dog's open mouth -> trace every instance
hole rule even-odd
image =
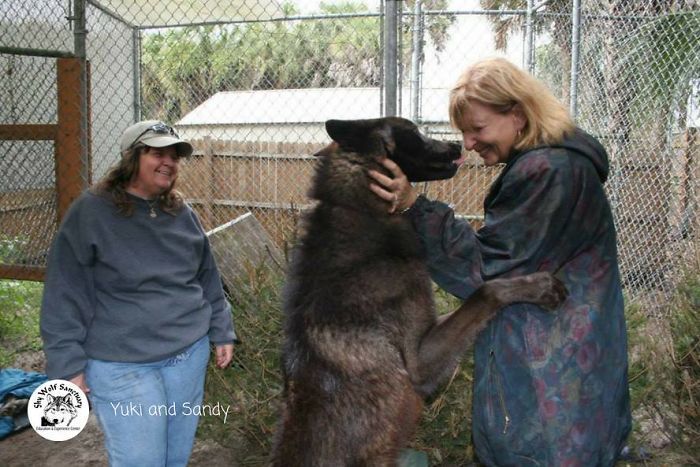
[[[452,161],[452,163],[458,167],[460,167],[465,161],[467,157],[466,151],[465,153],[462,153],[458,159]]]

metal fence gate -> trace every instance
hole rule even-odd
[[[8,124],[57,124],[54,57],[75,57],[83,64],[79,100],[80,165],[73,168],[84,186],[102,176],[118,157],[117,139],[124,128],[137,119],[158,117],[174,124],[181,135],[194,141],[195,156],[184,162],[177,185],[201,216],[206,228],[215,227],[251,210],[279,244],[292,240],[298,212],[307,205],[306,190],[314,165],[310,154],[327,141],[322,122],[329,118],[370,118],[394,113],[412,119],[433,136],[458,139],[448,125],[447,94],[461,70],[479,58],[501,55],[539,76],[570,108],[580,126],[600,138],[610,152],[612,169],[607,187],[618,227],[622,271],[628,296],[651,297],[650,305],[663,305],[684,268],[697,265],[700,85],[700,6],[692,0],[551,0],[547,2],[483,0],[371,0],[357,5],[335,2],[243,0],[186,2],[181,0],[18,0],[0,4],[0,129],[8,135]],[[0,261],[5,278],[24,266],[41,267],[54,228],[55,195],[62,191],[56,178],[51,143],[20,140],[17,136],[0,140]],[[454,179],[424,186],[429,195],[453,203],[459,213],[479,224],[485,190],[499,170],[485,168],[475,156]]]
[[[56,109],[51,109],[53,123],[0,123],[0,144],[7,148],[2,161],[5,170],[3,184],[5,188],[0,194],[2,235],[0,239],[0,277],[39,280],[43,277],[47,253],[54,231],[73,200],[79,195],[89,178],[88,150],[82,127],[85,108],[80,105],[83,100],[81,94],[85,88],[82,83],[88,73],[84,72],[85,63],[77,58],[63,58],[39,57],[54,66],[55,85],[49,91]]]

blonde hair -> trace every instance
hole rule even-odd
[[[126,189],[129,183],[139,171],[140,163],[140,158],[147,148],[144,144],[139,143],[123,152],[120,161],[110,168],[106,175],[90,189],[93,193],[110,198],[116,206],[119,213],[126,217],[130,217],[134,211],[134,201],[128,195]],[[182,209],[184,202],[182,195],[174,189],[175,181],[169,188],[158,197],[158,207],[169,214],[175,215]]]
[[[451,124],[457,129],[464,130],[464,117],[470,113],[471,102],[477,101],[492,108],[498,113],[506,113],[517,107],[521,110],[526,123],[514,146],[518,150],[541,145],[554,144],[562,141],[565,135],[574,130],[574,124],[565,106],[539,81],[504,58],[493,58],[478,62],[468,68],[460,77],[450,93],[449,111]]]

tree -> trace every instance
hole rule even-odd
[[[455,21],[455,16],[451,14],[442,14],[440,15],[431,15],[426,22],[425,30],[426,29],[435,47],[437,52],[441,52],[444,48],[447,41],[449,39],[448,30]],[[449,6],[449,0],[422,0],[421,6],[422,10],[445,11]],[[402,28],[404,33],[404,37],[409,37],[413,26],[413,21],[411,16],[407,16],[402,23]],[[404,11],[413,11],[416,0],[406,0],[405,3]]]
[[[551,33],[554,48],[549,48],[546,54],[552,55],[556,50],[556,55],[561,68],[564,72],[559,75],[559,87],[553,90],[566,103],[569,99],[570,86],[571,50],[570,40],[571,36],[571,23],[569,14],[573,5],[571,0],[549,0],[544,8],[548,15],[535,14],[533,28],[535,34],[540,34],[546,31]],[[526,15],[492,15],[488,17],[493,27],[496,50],[506,50],[510,36],[524,30]],[[480,0],[481,7],[487,10],[525,10],[527,6],[527,0]]]
[[[143,84],[144,116],[164,116],[171,121],[176,120],[215,93],[222,90],[271,89],[342,86],[375,86],[379,84],[381,57],[377,17],[358,17],[352,18],[300,21],[281,21],[226,25],[189,27],[146,35],[143,41],[142,74]],[[363,5],[348,2],[340,5],[321,5],[322,12],[329,14],[367,12]],[[291,4],[285,4],[284,11],[288,17],[298,13]]]
[[[380,86],[382,60],[380,20],[374,15],[353,17],[261,22],[243,24],[189,27],[161,32],[146,34],[142,46],[143,114],[149,117],[163,117],[170,121],[177,120],[216,92],[226,90],[284,89],[292,88],[354,86]],[[442,48],[447,38],[447,29],[454,19],[450,15],[429,17],[426,26],[438,51]],[[321,14],[332,15],[370,12],[365,5],[349,1],[344,3],[320,4]],[[292,3],[285,3],[282,8],[286,17],[298,16],[298,11]],[[424,0],[428,8],[447,8],[447,0]],[[402,60],[409,61],[411,55],[406,55]]]

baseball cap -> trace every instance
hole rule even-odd
[[[172,127],[159,120],[146,120],[134,124],[128,127],[123,133],[121,137],[120,146],[121,153],[123,154],[137,143],[141,143],[148,146],[158,148],[175,145],[177,154],[181,157],[187,157],[191,155],[193,151],[192,145],[187,141],[180,139],[178,135]]]

